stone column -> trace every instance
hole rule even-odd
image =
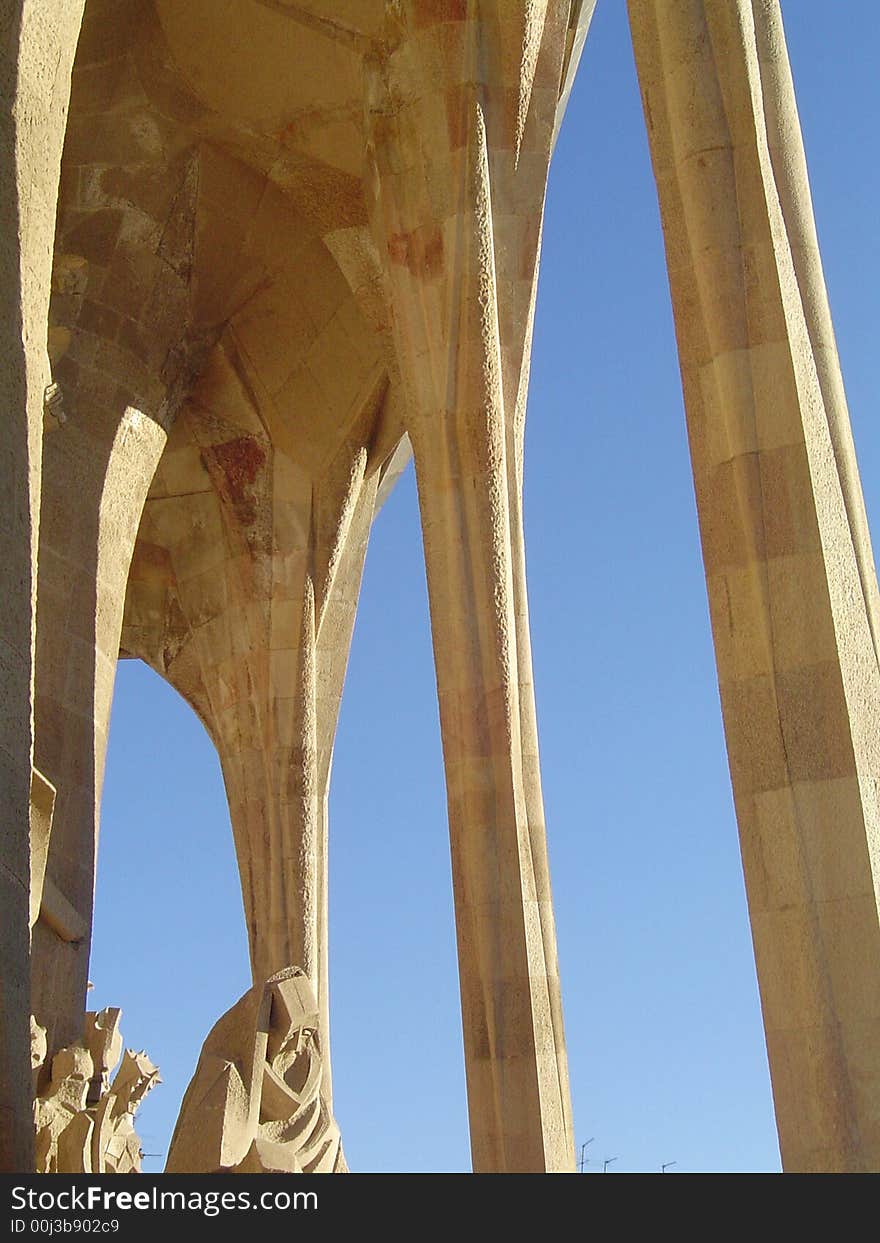
[[[805,167],[777,0],[629,0],[630,18],[664,228],[722,704],[783,1162],[790,1171],[880,1170],[880,808],[880,681],[872,633],[877,588],[813,225]]]
[[[32,761],[33,647],[44,391],[50,382],[46,337],[52,247],[61,155],[70,86],[70,74],[84,0],[2,0],[0,7],[0,358],[0,404],[3,451],[0,461],[0,563],[4,569],[0,618],[0,902],[4,926],[0,942],[0,1171],[24,1172],[33,1168],[29,1016],[30,974],[28,918],[29,894],[29,816]]]
[[[473,1164],[476,1171],[566,1171],[574,1168],[569,1092],[539,775],[526,601],[521,503],[524,412],[543,202],[569,30],[567,5],[499,3],[403,6],[382,52],[369,67],[367,121],[375,232],[384,260],[398,362],[407,393],[407,427],[415,457],[426,559],[447,786]]]
[[[223,337],[176,425],[146,505],[128,590],[124,648],[150,662],[193,706],[209,729],[222,765],[239,867],[253,978],[258,985],[291,965],[308,974],[318,999],[325,1050],[321,1089],[330,1100],[327,886],[327,802],[334,737],[368,537],[383,461],[370,455],[385,383],[372,390],[325,456],[302,445],[295,461],[269,440],[251,398],[257,387],[255,374],[244,389],[228,358],[236,356],[232,329]],[[358,364],[340,354],[338,363],[355,373]]]

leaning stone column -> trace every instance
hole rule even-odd
[[[0,1171],[23,1172],[33,1168],[29,1015],[30,975],[28,915],[29,899],[29,817],[32,759],[33,632],[39,516],[43,395],[50,380],[46,344],[51,258],[61,153],[70,85],[70,73],[84,0],[2,0],[0,7],[0,371],[0,412],[3,452],[0,456],[0,563],[3,575],[0,611],[0,901],[4,926],[0,939]]]
[[[473,1165],[476,1171],[567,1171],[574,1167],[569,1091],[538,767],[526,602],[521,507],[523,421],[543,200],[568,32],[568,5],[497,3],[429,13],[424,5],[406,6],[371,69],[367,124],[373,173],[375,233],[385,260],[397,352],[408,395],[407,427],[415,455],[428,579],[447,784]]]
[[[876,651],[880,652],[880,599],[872,549],[845,394],[814,221],[805,156],[778,0],[753,5],[756,41],[769,152],[827,418],[860,577],[860,582]]]
[[[664,229],[723,711],[784,1168],[793,1171],[880,1170],[880,808],[880,683],[870,624],[877,590],[815,238],[801,144],[776,0],[628,0]]]

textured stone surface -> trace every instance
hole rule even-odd
[[[82,1045],[101,785],[117,656],[144,659],[182,694],[202,719],[220,754],[238,857],[254,987],[210,1033],[177,1128],[172,1168],[274,1170],[338,1168],[341,1152],[332,1116],[327,948],[327,809],[334,736],[370,523],[410,452],[416,460],[447,785],[473,1163],[477,1171],[573,1170],[572,1126],[540,778],[522,527],[523,435],[547,166],[595,4],[562,0],[86,0],[5,0],[3,14],[3,414],[10,429],[0,467],[0,621],[3,934],[0,1016],[0,1169],[32,1168],[31,1051],[46,1112],[43,1167],[130,1169],[135,1153],[123,1103],[89,1119],[78,1098],[106,1091],[112,1025],[92,1025]],[[628,0],[666,242],[720,686],[785,1168],[880,1169],[880,947],[876,757],[880,703],[877,583],[825,292],[777,0]],[[311,999],[297,1026],[281,1017],[292,980]],[[321,1067],[305,1098],[287,1072],[307,1062]],[[126,1062],[125,1092],[133,1099],[150,1072]],[[320,1033],[320,1059],[303,1055],[303,1032]]]

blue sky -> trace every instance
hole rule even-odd
[[[534,348],[526,453],[526,531],[542,762],[577,1142],[589,1141],[587,1171],[652,1171],[673,1160],[675,1171],[777,1171],[779,1156],[719,706],[661,233],[623,0],[600,0],[551,170]],[[337,737],[331,802],[331,1006],[336,1111],[350,1164],[357,1171],[458,1171],[470,1166],[444,786],[424,572],[414,482],[409,469],[375,522]],[[179,1104],[208,1029],[250,984],[241,903],[220,769],[211,744],[190,709],[145,666],[123,661],[118,672],[103,804],[90,1005],[121,1005],[126,1042],[150,1052],[165,1077],[140,1114],[147,1169],[161,1170]],[[834,6],[833,21],[820,0],[783,0],[823,255],[872,530],[880,530],[880,436],[875,415],[880,263],[876,226],[879,9],[868,0]]]

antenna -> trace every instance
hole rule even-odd
[[[578,1166],[580,1174],[585,1172],[585,1165],[589,1162],[585,1157],[585,1150],[589,1144],[593,1143],[595,1137],[591,1137],[581,1145],[581,1149],[580,1158]]]
[[[618,1157],[614,1157],[605,1159],[603,1165],[603,1173],[606,1173],[609,1165],[618,1159]]]
[[[661,1165],[661,1173],[665,1173],[667,1169],[677,1164],[677,1161],[671,1161]]]

